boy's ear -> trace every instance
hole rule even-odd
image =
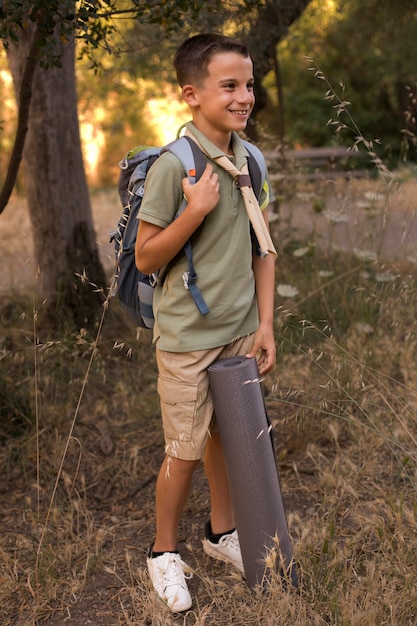
[[[188,85],[184,85],[182,88],[182,93],[184,101],[190,106],[196,106],[198,103],[198,98],[195,87],[195,86],[190,84]]]

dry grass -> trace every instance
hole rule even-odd
[[[283,190],[279,220],[271,223],[280,233],[280,266],[278,280],[299,290],[295,297],[277,296],[276,336],[279,349],[279,364],[265,382],[268,410],[275,427],[278,463],[300,579],[300,592],[285,587],[278,576],[267,591],[252,590],[226,566],[209,562],[199,543],[208,510],[208,490],[201,470],[197,471],[180,531],[182,555],[196,571],[190,585],[195,602],[192,612],[173,617],[151,592],[144,566],[145,551],[152,536],[154,519],[153,491],[162,451],[153,351],[145,334],[137,343],[135,333],[125,326],[113,301],[99,337],[67,336],[53,342],[42,336],[34,348],[33,290],[19,285],[30,281],[20,273],[13,234],[17,224],[25,223],[24,209],[18,201],[0,223],[0,235],[4,259],[2,284],[14,287],[1,302],[0,367],[0,463],[3,468],[0,549],[0,623],[5,626],[84,624],[105,625],[268,626],[408,626],[416,623],[417,608],[416,471],[417,464],[416,389],[417,322],[415,318],[416,274],[413,261],[415,184],[409,176],[398,185],[382,186],[376,181],[330,181]],[[119,211],[115,195],[93,195],[96,225],[104,260],[111,253],[106,240]],[[335,219],[336,213],[346,215],[347,221]],[[8,266],[14,269],[5,283]],[[89,371],[93,347],[97,350]],[[359,255],[364,250],[377,256]],[[78,401],[87,381],[79,409]]]

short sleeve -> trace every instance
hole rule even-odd
[[[177,211],[183,199],[182,182],[182,178],[186,176],[181,164],[177,157],[171,153],[168,152],[161,155],[151,167],[147,175],[145,183],[143,200],[138,217],[142,220],[164,228],[172,222]]]

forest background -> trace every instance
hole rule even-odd
[[[334,126],[327,123],[333,111],[325,97],[328,91],[312,69],[319,68],[345,101],[350,101],[357,126],[363,136],[374,141],[380,157],[394,166],[414,157],[415,139],[413,130],[416,102],[416,73],[412,48],[416,30],[413,2],[409,1],[396,8],[391,2],[331,0],[320,2],[314,0],[308,4],[301,17],[286,32],[277,46],[274,61],[279,74],[281,100],[277,99],[277,72],[272,68],[262,80],[267,93],[266,105],[256,118],[266,130],[263,138],[268,147],[277,147],[282,141],[289,147],[333,145],[351,146],[359,133],[349,127],[336,133]],[[222,19],[207,12],[197,23],[183,24],[167,37],[159,24],[143,24],[140,20],[116,19],[110,47],[98,47],[77,62],[78,105],[85,162],[89,183],[93,187],[115,184],[120,157],[134,144],[141,143],[158,145],[172,139],[179,125],[187,119],[187,111],[180,98],[172,66],[173,51],[185,37],[200,29],[223,28]],[[15,95],[4,49],[0,57],[0,83],[3,102],[0,141],[0,181],[5,172],[14,136],[17,112]],[[223,18],[231,34],[245,32],[250,14],[241,22]],[[262,46],[261,37],[251,45]]]
[[[412,57],[405,48],[414,35],[415,8],[413,0],[407,1],[395,15],[390,2],[330,2],[313,4],[309,0],[262,2],[243,0],[227,3],[151,2],[100,0],[73,5],[71,1],[48,3],[18,0],[3,4],[0,35],[3,40],[18,102],[17,125],[14,134],[13,105],[7,71],[2,71],[5,100],[2,145],[4,179],[0,197],[0,212],[4,211],[16,181],[20,160],[24,162],[25,186],[34,243],[35,264],[39,268],[38,291],[52,309],[57,299],[77,321],[91,318],[91,291],[73,287],[73,274],[87,274],[91,282],[102,286],[105,279],[95,243],[88,185],[115,183],[120,155],[139,143],[160,143],[172,137],[185,115],[173,79],[171,61],[176,45],[195,29],[221,29],[244,39],[249,44],[255,67],[255,110],[247,131],[253,140],[263,139],[263,148],[341,143],[372,157],[370,161],[395,163],[407,158],[414,143],[412,128],[415,111],[415,93]],[[349,97],[355,96],[355,122],[350,113]],[[81,58],[75,66],[75,43]],[[382,143],[378,132],[385,134]]]
[[[83,170],[72,170],[78,131],[65,102],[70,100],[71,59],[54,55],[70,48],[72,30],[50,43],[57,23],[48,24],[42,0],[0,2],[0,33],[10,50],[1,54],[0,184],[5,181],[20,117],[12,81],[21,78],[29,58],[24,39],[41,23],[42,68],[36,67],[23,162],[13,193],[0,209],[1,283],[0,324],[0,525],[0,623],[5,625],[190,626],[324,626],[408,626],[416,623],[417,607],[416,405],[417,320],[415,315],[417,264],[415,129],[417,76],[413,54],[417,29],[417,1],[362,0],[247,2],[101,2],[102,8],[136,6],[136,19],[107,18],[104,31],[93,27],[98,2],[77,2],[80,17],[76,54],[76,100],[87,179],[84,194]],[[251,589],[227,567],[207,562],[199,541],[209,512],[207,486],[201,468],[197,471],[180,531],[180,551],[195,570],[191,585],[195,606],[184,616],[173,616],[155,600],[143,565],[154,527],[154,483],[163,452],[154,357],[149,335],[129,327],[107,289],[114,261],[107,235],[121,213],[116,188],[119,160],[128,149],[140,143],[162,143],[172,138],[186,117],[171,70],[173,50],[190,33],[214,29],[247,37],[260,73],[256,124],[248,130],[267,154],[277,201],[271,216],[271,229],[278,248],[275,330],[279,363],[264,383],[266,407],[275,431],[276,455],[300,580],[298,594],[278,575],[266,593]],[[342,158],[332,159],[330,149],[349,148]],[[77,298],[83,289],[88,294],[80,315]],[[72,3],[51,1],[47,7],[60,9]]]

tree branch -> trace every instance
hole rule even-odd
[[[40,31],[39,26],[37,23],[32,42],[27,59],[23,75],[19,94],[18,109],[18,121],[15,139],[4,183],[0,193],[0,215],[3,211],[8,203],[16,182],[17,176],[22,158],[26,135],[28,128],[28,122],[32,92],[32,86],[33,78],[38,60],[40,36]]]

